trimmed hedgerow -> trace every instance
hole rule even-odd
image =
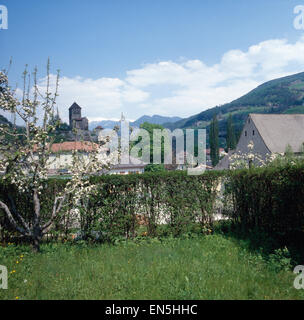
[[[299,165],[288,165],[281,167],[258,168],[248,170],[232,171],[227,174],[225,193],[226,193],[226,208],[231,208],[227,211],[229,217],[233,220],[235,224],[240,225],[244,231],[255,230],[263,231],[283,240],[292,239],[303,237],[304,225],[304,167],[302,163]]]
[[[50,234],[54,238],[61,236],[68,237],[69,233],[74,233],[78,230],[83,238],[92,236],[112,241],[118,237],[134,238],[138,235],[138,229],[140,220],[144,221],[147,229],[147,235],[154,236],[162,229],[161,225],[166,225],[166,232],[176,236],[186,232],[190,232],[198,228],[202,231],[208,229],[213,222],[212,215],[217,194],[216,190],[222,173],[218,172],[209,172],[199,176],[188,176],[186,172],[155,172],[144,174],[92,176],[89,182],[97,186],[97,191],[91,194],[88,201],[77,206],[77,215],[73,210],[73,205],[69,200],[56,221]],[[0,198],[9,204],[8,194],[17,201],[17,209],[30,223],[33,206],[29,195],[20,193],[9,186],[0,184]],[[41,200],[42,206],[41,219],[47,220],[50,215],[55,194],[64,188],[66,180],[62,179],[49,179]],[[0,212],[2,231],[2,237],[11,235],[9,224],[4,215]]]
[[[284,243],[288,240],[302,241],[304,233],[304,164],[298,164],[264,168],[256,168],[232,171],[213,171],[197,176],[190,176],[185,172],[154,172],[142,174],[92,176],[89,181],[97,187],[96,192],[91,194],[88,201],[79,204],[77,215],[70,199],[55,222],[53,228],[48,236],[54,239],[66,238],[78,231],[82,238],[96,237],[106,241],[113,241],[119,237],[130,238],[137,237],[143,229],[148,236],[166,235],[170,234],[176,236],[189,232],[206,232],[212,228],[214,214],[220,202],[224,213],[245,232],[253,230],[259,230],[279,239]],[[10,205],[10,197],[15,199],[17,211],[22,212],[23,218],[30,222],[33,206],[30,195],[19,192],[11,186],[0,183],[0,199],[4,201]],[[41,219],[47,220],[50,214],[55,193],[63,189],[66,179],[48,179],[46,191],[42,194],[42,212]],[[3,213],[0,211],[0,235],[2,239],[13,237],[14,233]],[[224,197],[218,189],[221,182],[225,186]]]

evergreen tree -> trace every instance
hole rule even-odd
[[[219,132],[218,121],[216,115],[217,114],[214,114],[210,127],[209,137],[210,147],[210,154],[213,167],[214,166],[216,166],[218,164],[219,160]]]
[[[232,115],[230,114],[227,121],[227,133],[226,137],[227,151],[230,150],[234,150],[236,147],[236,136],[234,127],[232,117]]]

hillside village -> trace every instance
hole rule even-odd
[[[211,152],[210,148],[206,148],[206,170],[214,170],[230,169],[234,168],[233,163],[235,158],[242,156],[251,165],[260,166],[274,155],[283,155],[288,148],[296,154],[301,154],[303,151],[304,136],[302,128],[304,127],[304,114],[260,114],[250,113],[247,117],[243,128],[237,141],[235,140],[233,148],[228,148],[228,141],[225,149],[220,147],[218,149],[218,162],[212,165]],[[49,171],[50,174],[60,174],[68,172],[67,168],[71,165],[72,157],[72,150],[78,150],[85,154],[90,151],[98,140],[98,136],[103,129],[99,124],[93,131],[89,131],[89,122],[87,118],[82,116],[81,111],[82,109],[75,101],[69,109],[69,125],[70,131],[68,131],[66,137],[68,141],[60,143],[56,143],[52,145],[52,153]],[[147,164],[142,163],[136,165],[131,162],[127,165],[116,164],[108,173],[118,174],[143,173]],[[171,166],[170,169],[181,170],[187,170],[188,166],[185,157],[185,163],[180,165]],[[255,159],[247,159],[249,154],[255,155]],[[72,135],[73,140],[69,141]],[[74,130],[75,134],[70,133]],[[236,132],[233,132],[234,137]],[[123,115],[121,122],[124,118]]]
[[[270,81],[260,86],[244,96],[226,105],[210,109],[187,119],[169,118],[157,116],[150,117],[144,116],[131,124],[131,128],[142,127],[145,123],[149,126],[152,135],[153,127],[172,130],[179,128],[183,130],[187,128],[198,129],[207,128],[206,161],[205,170],[218,170],[235,168],[235,160],[241,156],[245,159],[247,154],[255,154],[255,160],[250,159],[245,160],[252,165],[258,166],[275,155],[282,154],[289,148],[295,153],[299,153],[303,142],[302,127],[302,113],[303,103],[302,86],[304,89],[304,72],[294,75]],[[101,131],[105,129],[102,124],[108,129],[118,128],[124,118],[117,122],[92,122],[96,125],[93,129],[87,117],[83,116],[84,109],[75,102],[67,109],[69,123],[62,123],[58,110],[54,120],[59,122],[55,134],[55,139],[51,149],[51,153],[48,170],[50,175],[63,175],[68,173],[72,162],[72,154],[74,150],[82,151],[84,158],[98,141]],[[127,165],[114,165],[108,173],[122,174],[141,173],[152,168],[146,163],[135,164],[131,162]],[[165,170],[186,170],[190,167],[187,163],[185,155],[184,163],[160,166]],[[5,117],[1,116],[2,125],[13,127]],[[24,129],[18,127],[19,131]]]
[[[252,153],[261,158],[259,161],[255,160],[254,164],[259,165],[272,155],[285,153],[287,147],[291,147],[292,152],[298,153],[303,141],[301,115],[304,111],[302,101],[303,97],[302,90],[304,86],[304,72],[294,75],[270,81],[260,86],[244,96],[226,105],[210,109],[187,119],[172,118],[168,123],[169,118],[157,116],[149,117],[145,116],[132,123],[132,127],[142,126],[145,120],[158,125],[162,123],[159,128],[167,128],[171,130],[178,128],[184,129],[189,128],[198,129],[207,127],[206,169],[231,169],[235,158],[245,154]],[[50,167],[50,174],[63,174],[71,163],[71,154],[73,149],[80,150],[84,153],[88,152],[87,147],[80,145],[79,141],[97,143],[99,134],[105,128],[119,127],[120,122],[112,122],[106,121],[89,123],[88,118],[82,115],[82,108],[75,102],[68,108],[69,124],[61,124],[57,131],[55,142],[52,148],[53,153],[52,158],[57,158]],[[145,164],[137,165],[131,163],[127,166],[118,167],[108,172],[124,174],[144,172]],[[170,170],[185,170],[189,167],[185,160],[184,164],[169,166],[164,167]],[[214,122],[216,127],[216,136],[212,145],[211,127]],[[248,150],[248,144],[253,141],[253,149]],[[3,116],[3,123],[9,123]],[[58,111],[56,118],[61,121]],[[93,129],[92,125],[96,125]]]
[[[288,147],[294,154],[301,154],[303,150],[304,137],[302,128],[304,127],[304,114],[260,114],[250,113],[247,117],[243,128],[238,138],[236,136],[234,124],[230,122],[234,142],[228,147],[228,120],[227,124],[226,143],[226,148],[219,147],[218,141],[217,144],[218,148],[217,160],[212,159],[212,151],[210,147],[205,150],[206,154],[206,159],[205,170],[211,170],[236,169],[234,163],[236,158],[242,158],[249,165],[261,166],[274,155],[284,155]],[[99,139],[99,135],[104,129],[100,124],[92,131],[89,130],[89,122],[87,118],[82,116],[82,108],[75,102],[69,107],[69,124],[62,124],[58,111],[56,118],[60,123],[58,132],[62,142],[52,143],[48,169],[49,175],[64,175],[69,173],[69,168],[72,164],[72,153],[76,150],[82,153],[84,158],[95,148]],[[136,163],[131,160],[129,164],[116,164],[109,170],[103,172],[109,174],[119,174],[144,173],[148,163]],[[164,166],[164,169],[171,170],[186,170],[191,166],[187,165],[186,154],[183,164],[174,164],[170,166]],[[209,133],[209,146],[211,146],[211,137]],[[218,122],[218,116],[211,121]],[[105,148],[102,152],[106,153],[110,150]],[[65,127],[64,131],[60,131],[61,126]],[[250,154],[254,155],[252,159],[247,156]],[[9,123],[5,118],[4,124]],[[122,114],[122,119],[119,123],[125,119]],[[230,116],[230,120],[234,119]]]

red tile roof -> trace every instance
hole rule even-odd
[[[56,143],[52,144],[51,150],[52,152],[69,151],[75,150],[84,151],[93,151],[95,147],[95,151],[98,147],[99,146],[95,143],[90,142],[86,141],[80,142],[82,141],[74,141],[70,142]],[[37,152],[37,146],[36,144],[33,148],[33,152]]]
[[[69,151],[77,150],[82,151],[87,151],[89,152],[97,149],[98,147],[99,146],[95,143],[90,142],[86,141],[75,141],[71,142],[55,143],[54,143],[51,148],[51,150],[52,152]]]

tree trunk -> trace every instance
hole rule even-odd
[[[39,194],[37,189],[34,189],[33,197],[34,207],[34,216],[33,235],[32,234],[33,242],[33,249],[35,252],[39,252],[40,250],[40,242],[42,238],[42,229],[40,225],[41,221],[40,220],[40,203]]]
[[[32,247],[33,251],[37,253],[40,252],[40,240],[39,242],[38,238],[33,238]]]
[[[33,231],[32,242],[33,251],[36,252],[40,252],[40,245],[42,238],[42,232],[40,226],[35,226]]]

